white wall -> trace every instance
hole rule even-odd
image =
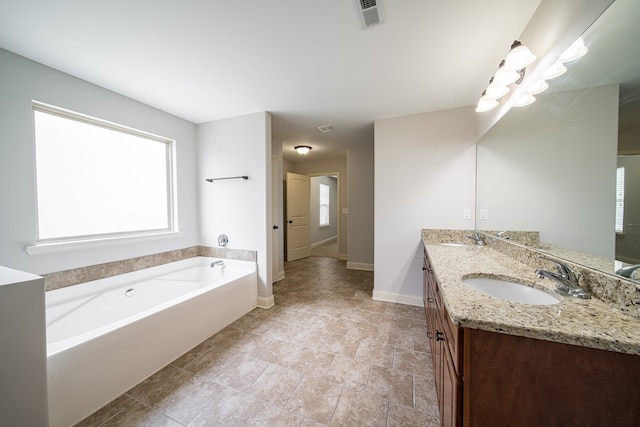
[[[337,212],[338,190],[337,179],[330,176],[312,176],[310,179],[310,198],[311,202],[310,217],[310,242],[312,246],[318,243],[324,242],[337,237],[338,229],[338,210]],[[329,225],[321,227],[319,224],[320,217],[319,210],[320,205],[319,198],[320,189],[319,188],[321,183],[329,186],[330,191],[329,210]]]
[[[306,160],[302,162],[295,162],[292,164],[293,170],[287,170],[290,172],[309,175],[318,174],[339,173],[339,187],[340,209],[348,208],[347,179],[347,159],[346,154],[332,159],[315,161],[311,160]],[[347,242],[348,230],[347,215],[340,212],[338,235],[339,235],[339,256],[342,260],[347,258]]]
[[[474,221],[462,219],[464,208],[474,211],[475,187],[475,157],[476,125],[474,107],[455,109],[375,121],[375,258],[374,299],[422,305],[422,255],[421,228],[474,229]]]
[[[488,230],[522,230],[539,231],[542,242],[602,256],[611,259],[615,258],[614,220],[615,216],[615,181],[618,117],[618,84],[571,91],[538,95],[538,102],[524,108],[511,110],[478,142],[477,209],[488,209],[488,220],[477,220],[477,228]]]
[[[0,265],[38,274],[42,274],[193,246],[198,244],[196,167],[196,126],[191,123],[148,106],[14,54],[0,49],[0,127],[2,134],[0,145],[0,232]],[[152,133],[176,140],[178,212],[179,226],[184,236],[150,242],[29,256],[24,250],[25,246],[34,244],[37,236],[36,228],[35,179],[32,100],[36,100]]]
[[[229,239],[228,248],[251,250],[258,250],[258,294],[263,304],[272,298],[271,245],[272,241],[271,186],[271,114],[263,112],[197,125],[198,155],[198,183],[200,206],[200,241],[202,245],[218,247],[217,239],[220,234],[226,234]],[[248,175],[249,179],[245,181],[241,179],[206,182],[206,178],[238,176]]]
[[[348,197],[349,203],[348,224],[348,257],[347,268],[370,270],[374,270],[374,143],[351,147],[348,151]]]

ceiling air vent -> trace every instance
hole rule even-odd
[[[317,127],[317,129],[324,133],[330,132],[336,129],[334,127],[332,124],[328,124],[326,125],[322,125]]]
[[[384,22],[384,14],[380,0],[354,0],[355,2],[361,26],[363,30]]]

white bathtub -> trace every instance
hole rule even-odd
[[[224,260],[224,267],[209,267],[216,258],[196,257],[172,263],[46,292],[48,394],[50,427],[66,427],[82,419],[251,310],[257,305],[257,275],[255,262]]]

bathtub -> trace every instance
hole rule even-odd
[[[216,258],[196,257],[133,272],[46,292],[47,352],[49,414],[50,427],[67,427],[84,418],[254,308],[257,300],[257,275],[255,262],[224,260],[224,266],[211,267]]]

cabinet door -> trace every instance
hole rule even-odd
[[[443,381],[442,399],[440,405],[441,426],[460,426],[462,419],[462,406],[461,402],[462,392],[462,384],[458,376],[450,353],[447,345],[443,345],[442,360],[442,383]]]

